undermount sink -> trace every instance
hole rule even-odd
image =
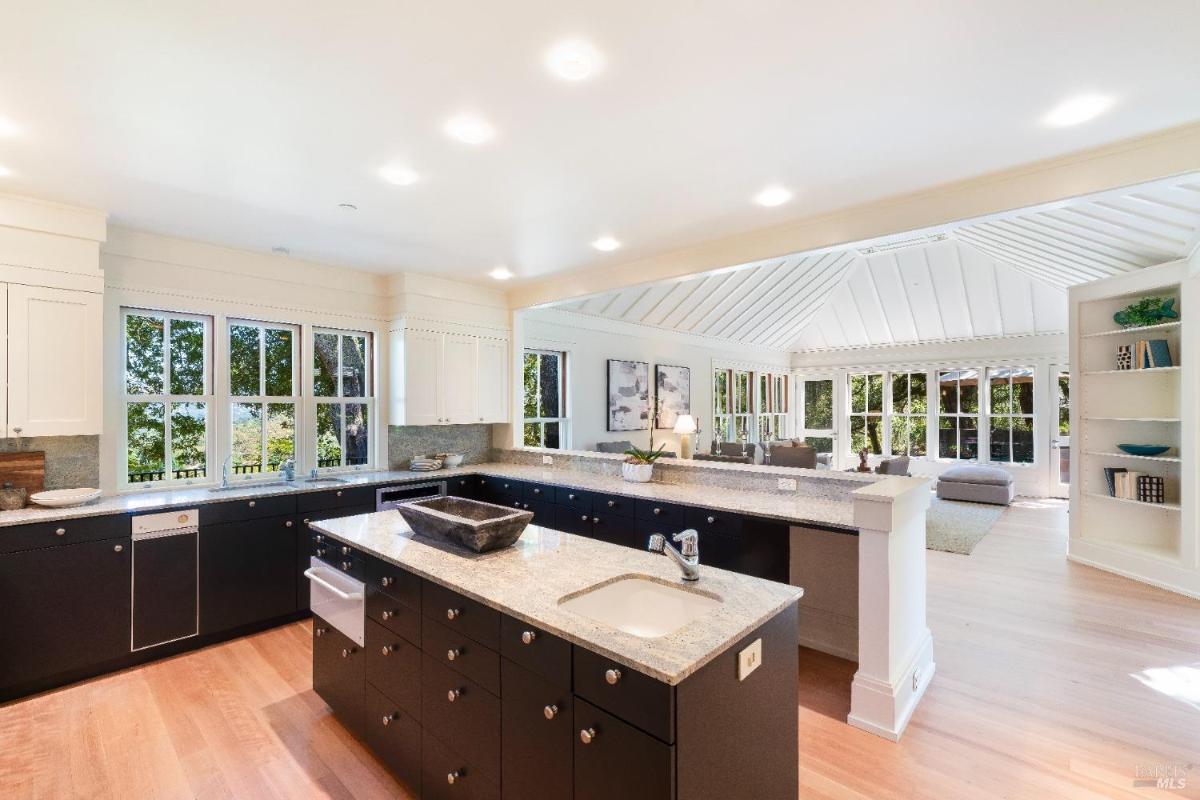
[[[345,479],[336,477],[318,477],[314,478],[310,477],[303,480],[302,483],[318,484],[322,483],[339,484],[344,484],[349,482]]]
[[[295,484],[281,480],[272,480],[274,481],[256,482],[232,483],[226,486],[216,486],[209,489],[210,492],[218,492],[280,487],[286,486],[291,488]]]
[[[718,597],[693,590],[684,589],[644,576],[626,576],[559,599],[560,607],[635,636],[643,638],[658,638],[672,633],[721,606],[722,602]]]

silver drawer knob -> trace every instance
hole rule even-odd
[[[706,520],[708,524],[712,524],[715,523],[715,517],[711,516],[707,516]]]
[[[318,543],[324,543],[324,535],[318,534],[314,536],[314,541]],[[305,519],[305,523],[308,523],[309,520]]]
[[[452,689],[447,692],[447,698],[449,702],[455,702],[462,694],[462,689]]]
[[[580,739],[583,744],[589,744],[593,742],[597,735],[597,734],[594,728],[588,728],[580,730]]]
[[[337,498],[338,497],[341,497],[343,494],[344,493],[340,490],[339,489],[336,493]]]
[[[383,587],[387,587],[391,586],[395,579],[388,577],[381,577],[381,584]]]
[[[533,491],[534,494],[539,494],[541,493],[541,489],[539,488],[534,488]]]
[[[352,551],[350,547],[344,545],[341,549],[341,553],[344,555],[350,555]]]
[[[327,631],[327,629],[322,627],[317,627],[314,631],[315,636],[322,637]]]
[[[581,521],[587,522],[589,519],[590,518],[586,515],[582,515],[584,516],[581,516]]]
[[[396,718],[395,713],[391,714],[385,715],[382,718],[382,724],[385,726],[389,725],[392,720]]]
[[[449,661],[454,661],[462,655],[461,650],[456,648],[448,649],[446,656]]]
[[[591,521],[595,524],[599,524],[601,521],[599,517],[593,517]]]
[[[123,545],[119,544],[118,544],[114,546],[114,552],[118,553],[123,552]]]
[[[558,707],[552,704],[544,707],[543,712],[544,715],[547,720],[552,720],[558,715]]]
[[[285,526],[289,528],[293,527],[294,523],[292,520],[288,520],[285,522]]]
[[[55,534],[58,536],[62,536],[66,534],[66,529],[61,527],[55,530]]]
[[[387,656],[395,649],[395,645],[385,645],[381,647],[381,652],[383,656]]]
[[[461,614],[461,610],[456,608],[447,608],[446,615],[448,620],[454,620],[458,618]]]
[[[528,645],[532,644],[537,637],[536,631],[528,630],[521,633],[521,640],[523,644]]]
[[[456,770],[447,774],[446,779],[448,784],[453,785],[457,780],[463,776],[462,770]]]
[[[381,611],[381,618],[386,621],[394,617],[396,612],[387,610]]]
[[[621,680],[622,674],[620,670],[615,668],[606,670],[604,674],[606,682],[610,685],[616,685]]]
[[[570,500],[574,500],[576,499],[576,495],[574,494],[568,494],[568,499]]]
[[[343,658],[347,658],[356,651],[352,648],[344,649],[340,652]]]
[[[660,515],[661,513],[661,508],[654,508],[652,513],[655,515]]]
[[[248,502],[248,506],[252,508],[256,506],[256,501],[252,500]]]
[[[611,508],[616,506],[614,505],[616,504],[614,500],[610,500],[607,502],[607,506]]]

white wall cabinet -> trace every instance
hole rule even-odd
[[[406,329],[391,331],[392,425],[427,425],[507,422],[507,363],[508,341],[501,339],[469,333]]]
[[[46,436],[100,434],[102,430],[102,295],[90,292],[8,284],[6,288],[7,334],[7,398],[6,431],[8,436]]]

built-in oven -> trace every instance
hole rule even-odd
[[[396,508],[404,504],[435,497],[444,496],[447,492],[447,486],[445,481],[434,481],[414,484],[404,484],[378,488],[376,495],[376,504],[377,512]]]
[[[312,612],[325,620],[360,646],[365,646],[365,584],[314,556],[304,575],[310,582],[310,605]]]

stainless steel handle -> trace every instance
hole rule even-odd
[[[294,526],[294,522],[292,520],[288,520],[284,523],[286,527],[290,528]]]
[[[551,704],[544,707],[543,711],[544,717],[548,720],[553,720],[558,714],[558,706]]]
[[[114,546],[114,552],[118,553],[123,552],[124,548],[122,544],[118,544]]]
[[[256,506],[256,502],[255,500],[251,500],[248,502],[248,506],[252,508]]]
[[[447,774],[446,779],[448,784],[453,785],[459,778],[463,776],[463,770],[456,770]]]
[[[610,685],[616,685],[621,680],[622,674],[619,669],[614,668],[606,670],[604,674],[606,682]]]
[[[597,733],[594,728],[588,728],[580,730],[580,739],[583,744],[589,744],[593,742],[597,735]]]
[[[455,608],[448,608],[446,612],[446,616],[448,620],[454,620],[461,616],[461,609]]]
[[[392,720],[396,718],[396,713],[388,714],[382,717],[382,724],[385,726],[389,725]]]
[[[449,661],[453,661],[460,657],[462,653],[461,649],[456,648],[448,649],[446,656]]]
[[[55,530],[55,535],[60,536],[61,536],[65,535],[66,531],[66,529],[62,527],[60,527]]]
[[[381,618],[386,621],[390,619],[394,616],[396,612],[387,610],[381,611]]]
[[[313,582],[316,583],[334,594],[343,600],[361,600],[364,596],[360,593],[348,593],[343,591],[337,587],[322,579],[317,572],[317,567],[311,567],[304,571],[303,575]]]
[[[455,702],[463,693],[461,689],[452,689],[447,692],[447,698],[449,702]]]
[[[528,645],[532,644],[537,637],[536,631],[530,630],[522,631],[521,638],[522,644]]]
[[[395,650],[395,645],[385,645],[381,647],[381,652],[383,656],[387,656]]]

